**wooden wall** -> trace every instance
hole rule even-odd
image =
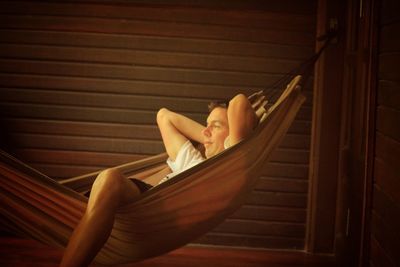
[[[239,92],[249,93],[268,86],[312,54],[314,49],[316,1],[218,1],[203,1],[154,1],[150,6],[138,1],[0,1],[0,91],[1,147],[55,179],[61,179],[89,172],[162,152],[164,148],[154,120],[159,107],[167,107],[201,122],[205,121],[207,104],[210,100],[228,98]],[[246,205],[213,231],[196,241],[205,244],[270,248],[303,249],[307,207],[308,170],[312,105],[312,91],[309,87],[305,92],[308,99],[286,137],[265,169],[256,189],[250,196]],[[395,115],[390,107],[382,107],[382,114]],[[387,143],[397,141],[382,134]]]
[[[373,202],[371,219],[370,262],[370,266],[378,267],[381,266],[389,267],[400,266],[400,233],[399,229],[400,221],[400,105],[400,77],[398,67],[400,63],[400,44],[398,36],[400,35],[400,17],[398,12],[400,5],[398,1],[392,0],[383,0],[381,3],[381,9],[379,49],[379,77],[377,93],[376,120],[376,139],[374,165]]]

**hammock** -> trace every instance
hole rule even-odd
[[[118,209],[110,238],[94,260],[102,264],[114,264],[137,261],[163,254],[186,244],[212,229],[241,206],[254,187],[261,172],[262,166],[280,142],[289,128],[305,98],[301,93],[299,84],[301,77],[297,76],[290,83],[276,102],[268,108],[264,108],[265,101],[261,92],[252,96],[254,104],[259,107],[257,114],[261,117],[259,125],[249,138],[142,194],[136,201]],[[58,182],[31,168],[4,152],[1,152],[0,173],[1,212],[0,223],[16,233],[33,238],[52,246],[65,247],[73,230],[84,213],[88,199],[81,194],[89,190],[98,172]],[[165,166],[166,153],[117,167],[124,173],[145,180],[153,174],[163,170]]]

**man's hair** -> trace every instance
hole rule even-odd
[[[213,111],[216,108],[223,108],[227,109],[229,104],[229,101],[213,101],[208,104],[208,108],[209,112]]]

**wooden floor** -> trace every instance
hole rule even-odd
[[[263,266],[274,267],[300,267],[335,266],[333,262],[333,257],[325,256],[314,256],[308,255],[302,252],[290,251],[277,251],[263,250],[222,248],[193,246],[187,246],[165,255],[138,263],[134,263],[119,265],[115,265],[121,267],[148,267],[152,266],[163,267],[239,267],[259,267]],[[62,255],[62,251],[58,249],[52,248],[32,240],[23,239],[14,237],[0,237],[0,266],[5,267],[53,267],[58,266]],[[93,263],[91,266],[100,266]]]

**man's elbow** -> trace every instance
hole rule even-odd
[[[242,111],[251,108],[251,106],[247,97],[243,94],[237,94],[235,97],[230,100],[228,109],[235,112],[236,111]]]
[[[231,100],[228,109],[228,119],[230,122],[230,127],[234,125],[234,129],[230,129],[235,132],[238,139],[239,140],[246,137],[254,129],[257,124],[258,120],[256,116],[255,112],[250,103],[247,97],[243,94],[238,94]]]

